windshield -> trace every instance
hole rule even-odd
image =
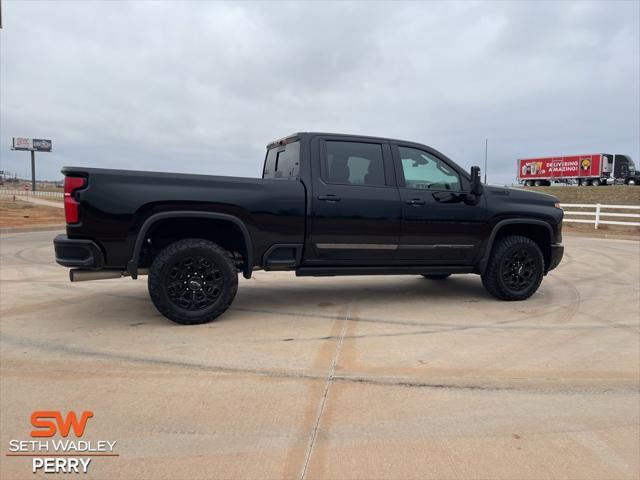
[[[634,174],[636,173],[636,169],[634,163],[631,159],[628,159],[628,168],[630,173]]]
[[[616,155],[616,160],[619,164],[623,171],[627,171],[630,174],[636,174],[636,168],[634,163],[632,159],[627,155]]]

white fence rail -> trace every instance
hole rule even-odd
[[[64,198],[64,192],[60,192],[38,191],[34,192],[30,190],[8,189],[0,189],[0,195],[15,195],[28,196],[56,198]]]
[[[560,204],[564,211],[564,222],[593,224],[596,230],[600,224],[611,225],[634,226],[640,227],[640,221],[626,221],[614,220],[617,218],[623,218],[640,219],[640,213],[615,212],[609,212],[606,210],[640,210],[640,205],[614,205],[592,204],[563,204]],[[594,217],[589,219],[579,218],[570,218],[573,216],[583,217],[587,216]],[[567,210],[567,208],[578,209],[584,210]],[[613,217],[613,221],[608,219]]]

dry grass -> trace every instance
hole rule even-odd
[[[40,199],[54,202],[62,202],[64,201],[64,197],[51,197],[47,196],[45,197],[36,197],[38,198],[42,198]]]
[[[54,185],[44,185],[46,186],[41,186],[37,187],[37,190],[40,191],[54,192],[63,193],[65,189],[57,187]]]
[[[63,226],[65,222],[63,209],[52,207],[38,205],[18,200],[13,201],[10,196],[5,198],[0,198],[0,227],[4,228],[17,227],[26,227],[52,225],[56,225]]]
[[[561,203],[605,204],[620,205],[640,205],[640,186],[633,186],[614,185],[610,186],[589,187],[569,186],[547,187],[525,187],[526,190],[551,194],[559,198]]]
[[[55,183],[48,183],[44,184],[38,181],[36,187],[37,191],[56,192],[62,193],[65,190],[61,187],[57,187]],[[23,180],[18,182],[5,182],[2,186],[2,188],[7,189],[23,190],[24,184],[28,185],[28,189],[31,190],[31,180]],[[62,180],[59,184],[63,184]]]

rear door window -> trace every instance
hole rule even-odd
[[[386,182],[384,168],[382,145],[374,143],[327,141],[325,145],[325,154],[322,159],[322,178],[327,183],[379,186],[384,186]]]

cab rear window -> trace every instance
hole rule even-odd
[[[288,144],[280,146],[275,146],[267,151],[263,172],[263,178],[269,178],[274,179],[295,177],[299,176],[300,142],[293,142]]]

